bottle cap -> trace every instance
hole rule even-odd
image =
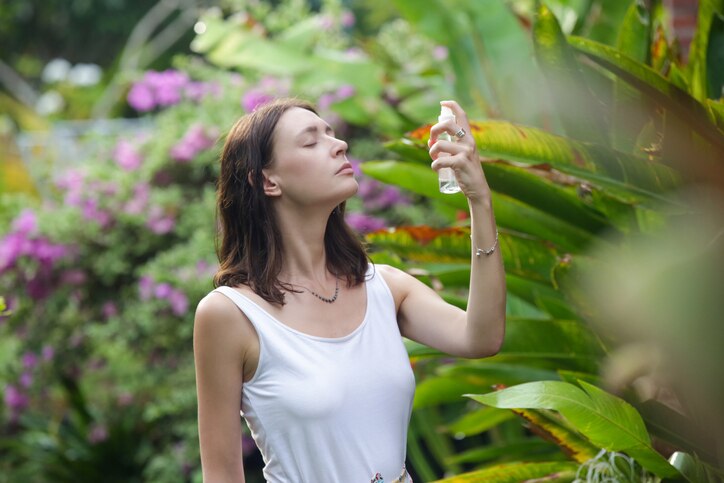
[[[455,122],[455,116],[452,110],[449,108],[445,106],[441,106],[441,112],[438,118],[438,122],[441,122],[446,120],[451,119]]]

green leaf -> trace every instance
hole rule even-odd
[[[447,430],[457,438],[461,436],[469,437],[475,435],[485,432],[503,422],[511,419],[515,416],[510,411],[489,407],[483,407],[467,413],[447,426]],[[459,462],[464,460],[456,458]]]
[[[560,367],[588,372],[597,372],[597,361],[603,353],[603,347],[596,335],[581,322],[573,320],[530,320],[509,318],[506,323],[506,332],[504,341],[499,354],[490,359],[491,361],[532,360],[538,359],[555,360]]]
[[[570,458],[580,463],[582,463],[596,456],[600,449],[592,444],[578,432],[566,421],[558,415],[552,412],[544,410],[528,409],[514,409],[511,411],[525,420],[530,431],[546,440],[554,443]]]
[[[547,85],[552,96],[554,106],[568,135],[576,140],[606,144],[607,127],[600,109],[589,90],[581,69],[554,15],[545,5],[541,2],[533,28],[533,35],[536,59],[547,80]]]
[[[642,419],[638,412],[626,402],[584,382],[580,382],[582,389],[569,383],[554,381],[543,381],[523,384],[485,395],[469,395],[476,401],[498,408],[525,409],[547,409],[559,411],[575,428],[586,436],[593,444],[611,451],[619,451],[627,453],[635,459],[645,468],[660,477],[673,477],[678,475],[677,471],[659,454],[651,447],[651,442]]]
[[[569,42],[572,46],[600,65],[609,70],[626,81],[656,102],[670,110],[685,123],[687,123],[716,149],[724,154],[724,134],[713,125],[704,107],[695,99],[667,80],[651,68],[634,60],[607,46],[586,39],[575,37],[570,37]]]
[[[612,127],[612,145],[616,150],[633,153],[636,145],[637,135],[649,120],[648,107],[642,102],[641,94],[617,76],[614,80],[614,99]],[[651,27],[651,21],[649,11],[639,0],[633,0],[629,7],[620,30],[617,42],[617,49],[624,54],[642,63],[648,63],[650,47]]]
[[[544,463],[514,463],[498,465],[481,470],[463,474],[440,480],[437,483],[518,483],[536,478],[552,477],[560,473],[564,473],[571,477],[565,481],[572,481],[578,464],[571,462],[546,462]],[[555,480],[549,479],[545,481],[553,481]]]
[[[468,463],[477,465],[494,460],[498,462],[507,461],[524,460],[529,462],[534,459],[543,459],[550,460],[553,452],[559,450],[556,446],[536,438],[526,438],[525,440],[487,445],[469,450],[463,451],[451,458],[451,461],[458,463]],[[505,413],[511,415],[510,411]]]
[[[366,235],[366,240],[375,247],[390,250],[399,255],[412,261],[425,262],[458,262],[469,261],[471,256],[469,229],[453,228],[436,230],[429,227],[421,226],[419,227],[397,227],[373,232]],[[527,237],[510,234],[501,231],[499,237],[499,246],[507,272],[516,275],[543,283],[550,283],[552,271],[557,264],[557,251],[543,241],[532,240]]]
[[[721,12],[713,16],[711,25],[706,57],[707,65],[706,69],[707,73],[708,97],[712,99],[719,99],[724,98],[724,16]]]
[[[697,28],[690,48],[688,70],[692,87],[691,95],[702,103],[708,97],[717,98],[721,97],[721,92],[709,92],[709,78],[707,74],[709,43],[712,39],[711,34],[714,29],[714,43],[719,42],[717,29],[721,29],[721,24],[716,22],[714,18],[724,16],[724,0],[700,0],[698,8]]]

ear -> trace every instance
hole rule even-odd
[[[262,170],[263,186],[264,194],[271,197],[277,197],[281,195],[281,188],[274,175],[269,173],[265,170]]]

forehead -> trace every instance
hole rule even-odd
[[[309,110],[297,107],[292,107],[282,114],[276,126],[275,133],[278,140],[283,141],[284,139],[293,138],[310,126],[321,125],[327,127],[323,120],[317,115]]]

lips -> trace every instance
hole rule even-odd
[[[338,169],[339,170],[335,173],[338,174],[348,169],[348,170],[352,170],[353,168],[351,164],[352,163],[346,162]]]

